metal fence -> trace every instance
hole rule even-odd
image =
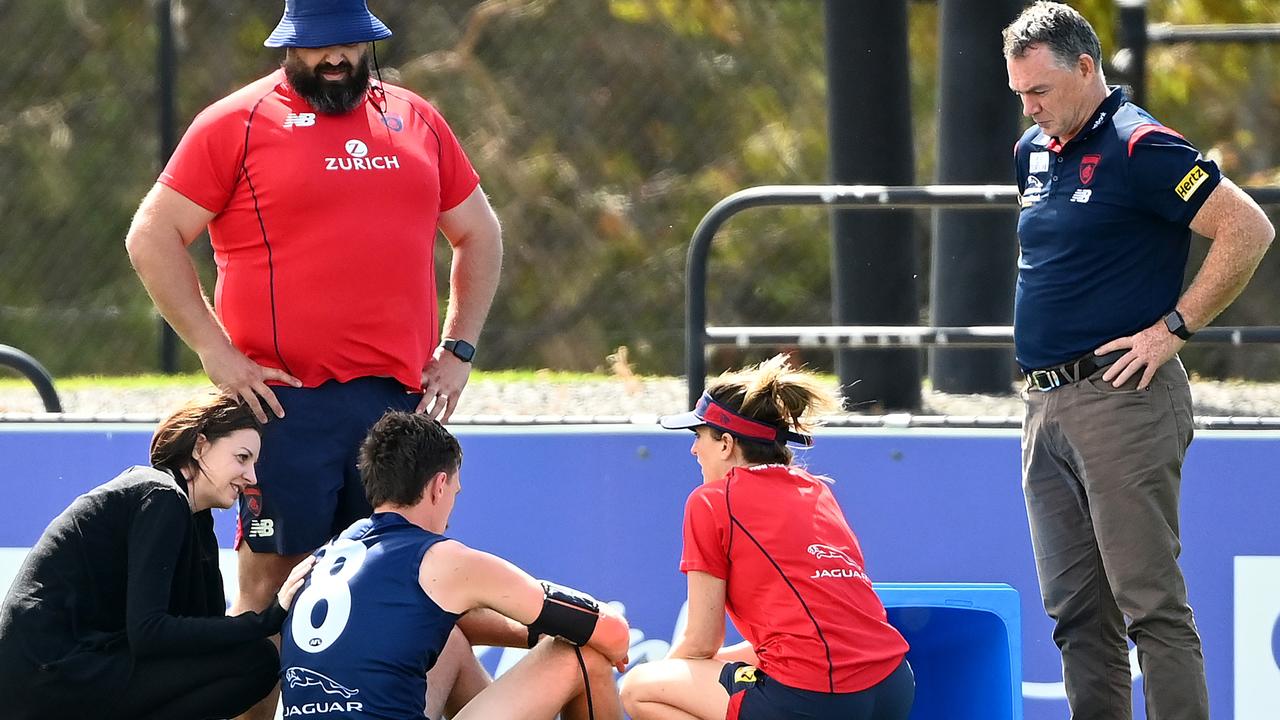
[[[822,182],[828,175],[822,0],[434,0],[427,2],[370,1],[396,34],[377,49],[388,77],[436,101],[474,160],[503,222],[508,257],[498,297],[481,342],[480,366],[593,370],[621,344],[638,371],[678,373],[683,366],[682,300],[685,244],[706,208],[738,188],[765,184]],[[260,45],[281,13],[278,0],[169,0],[128,3],[0,1],[9,70],[0,81],[0,342],[24,349],[56,375],[153,371],[160,368],[158,320],[124,253],[122,241],[136,205],[155,178],[162,153],[160,69],[172,73],[177,130],[208,103],[275,68],[280,55]],[[823,213],[788,208],[724,228],[716,258],[723,277],[708,297],[713,321],[726,325],[759,324],[764,317],[817,326],[830,320],[829,225]],[[1221,158],[1228,174],[1250,184],[1280,164],[1268,149],[1280,133],[1276,99],[1251,78],[1280,76],[1280,56],[1262,54],[1249,67],[1189,78],[1184,87],[1214,109],[1207,113],[1176,91],[1152,86],[1151,110]],[[919,179],[933,177],[938,5],[911,2],[911,79]],[[1224,322],[1261,325],[1280,302],[1280,283],[1256,283]],[[1228,357],[1205,365],[1213,373],[1258,375],[1280,364],[1274,357],[1255,364]],[[171,8],[173,60],[157,67],[162,50],[157,17]],[[193,248],[206,289],[212,288],[213,269],[207,242]],[[1111,26],[1103,0],[1081,3],[1100,29]],[[1162,21],[1181,4],[1152,4],[1151,21]],[[928,221],[921,216],[910,242],[925,243]],[[446,287],[447,246],[440,242],[440,287]],[[198,360],[183,347],[178,365],[198,371]],[[1160,73],[1163,49],[1152,48],[1152,74]],[[1280,267],[1268,259],[1260,273],[1280,279]],[[916,292],[925,295],[929,269],[922,266]]]
[[[694,233],[688,247],[686,283],[686,376],[688,380],[688,405],[693,408],[705,388],[708,347],[750,348],[755,347],[832,350],[842,348],[928,347],[937,345],[978,348],[1013,344],[1011,326],[958,327],[796,326],[747,326],[707,327],[707,278],[710,247],[719,229],[734,216],[749,209],[765,207],[816,206],[870,210],[949,209],[978,210],[998,208],[1015,209],[1018,196],[1015,186],[981,185],[977,186],[947,185],[909,187],[824,185],[820,186],[767,186],[744,189],[723,199],[706,213]],[[1224,344],[1280,344],[1280,325],[1246,327],[1209,327],[1197,332],[1195,342]],[[1280,204],[1280,187],[1244,188],[1257,202],[1268,205]]]
[[[678,309],[684,238],[707,203],[743,183],[820,178],[825,173],[821,4],[806,0],[692,3],[687,9],[607,0],[441,0],[407,3],[374,0],[373,7],[396,34],[377,48],[385,76],[434,100],[466,146],[504,223],[507,258],[502,287],[481,343],[480,366],[593,369],[621,344],[643,369],[678,371],[682,335]],[[122,242],[134,208],[158,173],[163,93],[156,74],[160,42],[156,3],[0,3],[0,25],[10,37],[9,71],[0,83],[0,305],[0,341],[24,348],[59,374],[158,370],[159,326],[150,302],[129,267]],[[256,0],[179,0],[172,5],[174,96],[179,134],[203,106],[277,66],[280,53],[260,46],[279,16],[281,3]],[[781,247],[790,233],[819,234],[826,224],[815,219],[763,229]],[[206,290],[212,289],[213,268],[206,240],[194,249]],[[440,288],[447,288],[448,250],[440,241]],[[183,347],[179,364],[188,371],[200,368],[193,355]]]

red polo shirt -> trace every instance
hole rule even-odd
[[[866,575],[861,549],[827,483],[798,468],[776,465],[732,469],[725,477],[695,489],[686,502],[681,571],[701,571],[726,581],[726,608],[735,626],[757,653],[760,669],[785,685],[810,691],[844,693],[861,691],[877,684],[898,667],[909,646],[887,621],[885,610]]]
[[[309,387],[366,376],[392,376],[412,390],[420,387],[421,373],[439,339],[433,252],[439,214],[458,206],[478,185],[478,176],[446,122],[429,103],[407,90],[386,84],[384,111],[369,97],[354,111],[340,115],[317,114],[287,83],[282,69],[215,103],[197,116],[158,180],[216,215],[208,227],[218,270],[214,307],[235,345],[258,364],[288,371]]]

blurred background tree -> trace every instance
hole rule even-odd
[[[822,0],[372,0],[372,7],[396,33],[378,48],[385,78],[424,94],[440,107],[474,161],[504,225],[507,256],[501,288],[482,340],[481,368],[601,368],[611,350],[624,344],[639,371],[674,374],[682,372],[684,258],[688,241],[700,217],[722,196],[751,185],[827,181]],[[121,243],[134,209],[158,173],[155,7],[153,3],[0,2],[0,25],[9,37],[10,70],[0,83],[0,341],[27,349],[57,374],[150,372],[158,367],[158,325],[150,302],[130,269]],[[1280,47],[1263,45],[1153,46],[1149,56],[1148,109],[1211,154],[1240,185],[1280,183]],[[805,208],[750,211],[727,224],[713,251],[709,317],[714,324],[821,324],[830,320],[829,223],[823,210]],[[204,105],[275,68],[280,54],[260,45],[279,17],[279,4],[238,0],[176,0],[174,10],[178,55],[179,116],[184,126]],[[924,1],[910,3],[912,98],[918,179],[935,178],[937,5]],[[1150,20],[1179,23],[1280,22],[1280,6],[1266,0],[1152,0]],[[1273,348],[1242,350],[1209,346],[1187,350],[1190,367],[1211,376],[1280,377],[1280,353]],[[1273,253],[1246,294],[1218,321],[1222,324],[1277,324],[1280,266]],[[1114,51],[1115,8],[1111,0],[1073,2],[1098,28],[1108,59]],[[206,241],[194,249],[207,287],[214,275]],[[448,245],[439,242],[441,287],[446,287]],[[182,367],[198,370],[196,357],[183,348]],[[817,355],[804,358],[823,368],[831,358]],[[928,215],[919,214],[920,237],[926,236]],[[1005,77],[972,79],[1004,85]]]

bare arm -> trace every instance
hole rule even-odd
[[[215,215],[166,186],[157,182],[144,198],[134,217],[126,239],[126,247],[132,264],[158,309],[188,345],[199,353],[230,342],[206,300],[187,248],[205,228]]]
[[[440,215],[440,228],[453,248],[450,278],[450,293],[441,337],[464,340],[474,345],[478,340],[498,285],[503,254],[500,224],[481,187],[477,187],[461,204]],[[448,421],[468,380],[471,364],[462,362],[450,352],[437,347],[422,375],[424,397],[417,410]]]
[[[207,226],[215,215],[163,184],[157,183],[145,197],[134,217],[126,239],[126,247],[131,263],[159,311],[188,345],[198,354],[211,381],[223,390],[237,394],[252,407],[261,420],[267,419],[257,398],[262,397],[277,416],[283,416],[283,410],[264,381],[268,379],[299,385],[296,379],[281,371],[256,365],[235,348],[208,303],[187,248]]]
[[[716,657],[721,648],[725,633],[725,600],[726,586],[725,581],[702,571],[690,571],[687,576],[688,586],[688,607],[687,622],[683,632],[669,652],[667,658],[704,659]]]
[[[471,644],[498,647],[527,647],[528,631],[526,626],[492,609],[485,607],[477,607],[465,613],[457,622],[457,627],[464,633]]]
[[[455,541],[438,542],[427,552],[420,567],[419,582],[425,593],[444,610],[457,613],[467,613],[476,608],[488,608],[523,625],[532,624],[542,612],[544,593],[538,582],[518,567],[499,557],[469,548]],[[615,663],[625,659],[629,646],[629,627],[623,618],[601,603],[600,618],[587,644]]]
[[[1257,204],[1225,176],[1192,220],[1191,230],[1213,241],[1198,274],[1176,304],[1189,330],[1197,331],[1207,325],[1235,300],[1248,283],[1275,235],[1274,228]],[[1175,355],[1186,342],[1167,331],[1162,320],[1135,335],[1111,341],[1094,351],[1099,355],[1122,349],[1129,350],[1104,373],[1104,379],[1119,387],[1141,369],[1142,375],[1137,387],[1147,388],[1157,369]]]
[[[1191,331],[1197,331],[1207,325],[1237,298],[1246,286],[1275,236],[1274,228],[1257,203],[1227,178],[1223,178],[1193,219],[1190,229],[1212,241],[1209,251],[1197,275],[1177,304],[1179,310]]]

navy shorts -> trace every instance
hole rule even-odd
[[[894,672],[874,686],[861,691],[849,693],[824,693],[792,688],[769,677],[755,667],[743,662],[728,663],[721,671],[719,681],[731,697],[725,720],[780,720],[784,718],[811,720],[907,720],[914,698],[914,679],[909,663],[904,659]]]
[[[285,418],[272,418],[263,428],[261,455],[256,467],[258,484],[241,495],[235,546],[247,542],[252,551],[287,555],[312,552],[356,520],[371,514],[357,467],[358,450],[371,426],[389,410],[414,411],[423,396],[406,392],[403,385],[394,379],[371,377],[344,382],[331,381],[315,388],[272,387],[285,412]]]

